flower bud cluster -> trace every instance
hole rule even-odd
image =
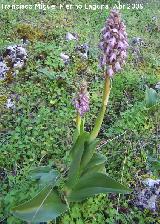
[[[81,85],[79,93],[77,97],[73,99],[73,103],[75,108],[81,117],[83,117],[85,113],[89,111],[89,94],[87,90],[87,86],[85,82],[84,84]]]
[[[105,24],[105,26],[102,30],[102,38],[100,44],[100,49],[102,50],[103,54],[100,59],[100,65],[102,68],[106,68],[106,72],[109,76],[113,76],[116,72],[120,71],[122,67],[125,63],[125,60],[127,56],[127,50],[128,46],[127,35],[124,23],[121,20],[120,14],[117,10],[113,9],[110,14],[110,15]]]

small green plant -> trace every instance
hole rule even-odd
[[[158,103],[158,94],[154,89],[150,88],[147,86],[146,89],[145,97],[146,105],[149,109],[150,108],[157,105]]]
[[[150,168],[154,175],[158,177],[159,179],[160,175],[160,159],[153,157],[149,156],[148,159],[148,164]]]
[[[70,153],[71,162],[69,168],[62,174],[48,166],[44,166],[33,168],[30,173],[31,179],[41,185],[42,189],[35,197],[28,201],[13,208],[12,211],[13,215],[25,221],[33,223],[40,222],[46,222],[55,219],[68,210],[72,202],[80,202],[99,193],[125,193],[130,192],[130,190],[107,175],[105,167],[106,163],[106,157],[96,151],[97,146],[99,142],[97,138],[103,121],[110,94],[111,86],[111,82],[110,80],[113,75],[120,70],[125,61],[127,46],[128,48],[127,37],[124,25],[119,14],[116,10],[112,10],[109,18],[106,23],[106,25],[102,31],[101,49],[104,51],[101,60],[101,65],[105,70],[105,78],[102,102],[102,105],[94,126],[91,132],[86,132],[84,128],[85,120],[85,114],[89,109],[89,95],[87,91],[87,86],[85,82],[80,87],[79,93],[73,102],[77,111],[76,128],[74,136],[74,143]]]

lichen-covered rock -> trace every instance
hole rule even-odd
[[[89,53],[89,48],[88,44],[83,44],[81,45],[76,47],[76,50],[80,56],[81,57],[85,59],[88,59]]]
[[[11,63],[11,67],[12,66],[14,67],[18,60],[19,62],[20,60],[24,62],[27,60],[27,53],[25,48],[21,45],[15,45],[11,46],[7,47],[7,48],[4,54],[4,57],[6,61]]]
[[[154,180],[150,178],[147,179],[142,182],[143,186],[141,189],[139,189],[135,190],[135,199],[134,204],[142,209],[147,209],[153,212],[157,211],[158,209],[158,202],[160,199],[160,179]]]
[[[20,70],[24,67],[28,57],[27,52],[24,46],[22,45],[15,45],[11,46],[8,46],[4,52],[0,59],[0,80],[4,80],[10,76],[11,74],[13,78],[18,72]]]
[[[0,62],[0,80],[5,80],[6,76],[6,74],[9,69],[6,64],[2,59]]]
[[[14,105],[13,99],[9,98],[8,98],[6,104],[6,106],[9,110],[10,108],[13,109],[15,108],[15,103]]]

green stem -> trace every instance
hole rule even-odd
[[[80,135],[80,133],[81,129],[80,131],[81,127],[81,117],[79,113],[77,113],[76,122],[78,132]]]
[[[106,77],[104,87],[103,93],[102,104],[99,114],[96,120],[95,125],[91,133],[90,137],[90,141],[94,140],[97,137],[101,127],[104,117],[105,113],[109,98],[110,92],[111,87],[110,78],[107,74]]]

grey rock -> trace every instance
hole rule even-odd
[[[25,48],[21,45],[15,45],[7,47],[6,52],[5,50],[4,56],[5,60],[7,60],[13,63],[13,67],[14,67],[14,63],[16,63],[18,58],[19,59],[20,59],[24,61],[24,63],[27,59],[27,53]]]
[[[66,35],[66,40],[69,41],[74,40],[78,40],[78,39],[75,34],[74,36],[73,34],[68,32]]]
[[[20,59],[16,59],[18,60],[15,60],[15,62],[13,66],[14,68],[18,69],[22,69],[24,66],[24,61]]]
[[[23,68],[26,62],[28,57],[26,49],[21,45],[15,45],[11,46],[8,46],[5,51],[2,58],[2,55],[0,58],[0,80],[5,80],[6,76],[7,73],[9,69],[13,69],[13,75],[15,76],[18,72],[20,70]]]
[[[158,209],[158,202],[160,198],[160,179],[155,180],[150,178],[148,178],[142,182],[143,186],[143,188],[136,191],[135,192],[135,200],[134,204],[137,206],[142,208],[143,209],[147,209],[153,212],[156,212]]]
[[[89,55],[89,45],[85,43],[86,44],[81,45],[76,47],[76,50],[81,57],[85,59],[88,59]]]
[[[156,89],[160,90],[160,82],[158,82],[155,87]]]
[[[61,58],[65,64],[68,64],[70,60],[70,57],[66,54],[62,52],[60,55]]]
[[[9,69],[6,64],[5,62],[1,61],[0,62],[0,80],[4,80],[6,78],[6,74]]]
[[[142,38],[140,37],[134,37],[131,42],[131,44],[135,46],[136,45],[140,45],[140,46],[144,44],[144,42]]]
[[[147,179],[143,181],[144,184],[149,187],[153,187],[157,184],[159,184],[160,186],[160,179],[155,180],[150,178]]]
[[[15,103],[14,105],[13,99],[9,98],[8,98],[6,103],[6,107],[9,109],[14,109],[15,107]]]

